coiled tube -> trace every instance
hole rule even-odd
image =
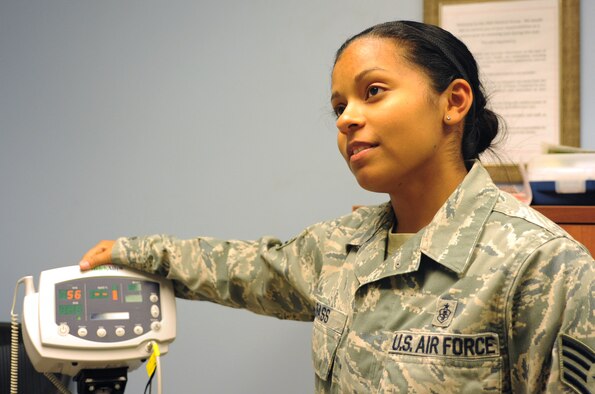
[[[72,394],[55,375],[51,373],[44,373],[44,375],[56,388],[61,394]]]
[[[19,348],[18,339],[18,317],[15,313],[11,313],[11,337],[10,360],[10,394],[18,394],[18,352]]]
[[[26,291],[34,291],[32,283],[32,276],[28,276],[19,279],[16,284],[13,296],[13,301],[11,311],[11,337],[10,360],[10,394],[18,394],[18,353],[19,349],[18,332],[19,329],[18,316],[15,312],[16,299],[19,285],[25,281]]]

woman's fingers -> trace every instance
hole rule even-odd
[[[80,261],[79,266],[82,271],[88,270],[96,267],[97,266],[111,263],[111,257],[113,246],[116,241],[110,240],[103,240],[96,245],[87,252]]]

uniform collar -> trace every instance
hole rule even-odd
[[[418,270],[422,253],[433,260],[462,276],[471,262],[471,256],[484,224],[489,216],[498,198],[498,190],[481,164],[477,161],[461,183],[439,210],[430,223],[404,244],[400,253],[385,260],[379,256],[384,255],[386,244],[385,240],[394,222],[394,214],[390,203],[381,205],[377,214],[368,225],[361,226],[354,234],[349,243],[352,246],[361,247],[362,257],[374,257],[374,264],[366,258],[359,261],[368,260],[367,264],[356,269],[361,282],[368,282],[392,275]]]
[[[368,241],[379,231],[388,231],[394,223],[394,213],[390,203],[385,203],[381,205],[374,211],[375,215],[371,216],[371,221],[361,226],[356,230],[348,243],[351,246],[360,246]]]
[[[429,225],[424,228],[419,250],[430,258],[459,274],[464,274],[470,262],[473,250],[482,231],[484,225],[498,200],[499,190],[493,182],[484,167],[477,161],[463,181],[437,213]]]

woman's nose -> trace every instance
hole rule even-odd
[[[360,109],[355,105],[350,104],[345,107],[343,111],[337,119],[336,124],[337,128],[341,133],[346,134],[354,131],[362,127],[364,123],[364,118],[362,113]]]

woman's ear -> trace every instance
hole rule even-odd
[[[442,94],[445,101],[444,123],[451,126],[461,123],[471,108],[473,101],[473,93],[472,89],[467,81],[463,79],[454,79]]]

